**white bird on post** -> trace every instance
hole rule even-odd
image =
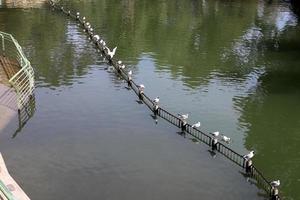
[[[219,132],[217,131],[210,134],[214,136],[214,137],[218,137],[219,136]]]
[[[108,53],[107,53],[109,57],[110,55],[110,59],[112,59],[114,56],[116,52],[117,48],[116,46],[112,51],[107,47],[104,47],[107,49]]]
[[[280,186],[280,180],[276,180],[278,181],[274,181],[270,182],[271,186],[276,187]]]
[[[94,35],[93,38],[94,42],[98,42],[100,38],[100,36],[98,35]]]
[[[128,73],[128,76],[131,77],[132,76],[132,72],[131,69]]]
[[[152,101],[156,104],[158,104],[160,99],[158,98],[160,97],[157,97]]]
[[[193,123],[192,128],[198,128],[202,125],[200,124],[202,123],[198,122],[194,124]]]
[[[227,142],[225,143],[229,143],[231,140],[232,139],[222,134],[221,137],[222,141]]]
[[[249,153],[243,156],[244,159],[249,160],[254,157],[254,151],[250,151]]]
[[[120,69],[125,69],[125,65],[124,64],[120,66]]]
[[[142,84],[141,84],[138,86],[139,90],[142,90],[142,92],[145,88],[146,87]]]
[[[190,114],[178,114],[179,117],[183,120],[187,120],[189,115]]]

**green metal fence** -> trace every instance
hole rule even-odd
[[[0,179],[0,190],[2,191],[0,191],[2,195],[0,195],[0,199],[2,199],[3,196],[5,198],[3,199],[12,200],[17,200],[6,186]]]
[[[11,34],[5,33],[0,31],[0,44],[1,42],[0,50],[0,54],[5,56],[13,60],[17,61],[21,68],[20,70],[9,79],[9,83],[12,85],[16,92],[17,96],[17,105],[19,110],[23,109],[22,108],[27,102],[30,97],[33,93],[34,89],[34,71],[30,63],[25,56],[23,52],[21,47],[17,41]]]

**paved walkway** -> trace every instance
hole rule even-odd
[[[17,113],[17,108],[16,97],[15,93],[13,89],[6,86],[0,83],[0,130],[4,129],[5,127],[8,123]]]
[[[1,153],[0,154],[0,179],[9,191],[14,198],[15,196],[15,199],[24,200],[29,200],[29,198],[24,192],[21,188],[10,175],[7,169]],[[8,190],[5,194],[3,191],[0,191],[0,199],[8,199],[7,196]],[[3,189],[2,187],[1,189]]]

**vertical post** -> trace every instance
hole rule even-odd
[[[215,150],[217,150],[217,146],[218,140],[217,138],[213,138],[212,143],[212,148],[213,152]]]
[[[182,132],[185,132],[186,130],[186,126],[187,122],[183,120],[182,122],[181,120],[181,128]]]
[[[276,187],[272,187],[271,190],[271,200],[279,200],[279,192],[277,188]]]
[[[133,86],[131,84],[131,76],[130,78],[129,76],[128,80],[127,84],[128,82],[128,87],[129,87]]]
[[[142,100],[143,98],[142,93],[143,95],[143,91],[139,90],[139,99]]]
[[[19,107],[18,109],[18,120],[19,124],[19,128],[20,130],[22,126],[22,122],[21,119],[22,121],[21,115],[21,111]]]
[[[250,159],[246,161],[246,168],[245,166],[246,170],[246,173],[252,173],[252,159],[251,161]]]
[[[154,111],[154,115],[158,115],[158,111],[159,107],[156,103],[154,106],[153,113]]]
[[[5,50],[5,46],[4,41],[5,43],[4,37],[1,33],[2,41],[2,49],[4,54]]]

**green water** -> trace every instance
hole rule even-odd
[[[288,4],[280,1],[245,1],[239,0],[229,1],[213,0],[209,1],[137,0],[92,0],[90,1],[62,1],[66,9],[77,10],[91,22],[96,32],[105,38],[110,47],[118,46],[117,55],[133,72],[136,82],[145,84],[147,94],[154,97],[160,96],[162,106],[176,113],[190,113],[190,123],[201,121],[202,129],[206,131],[219,131],[232,138],[230,146],[238,152],[245,153],[252,149],[257,152],[253,162],[270,179],[280,179],[282,184],[280,189],[285,199],[300,199],[298,188],[300,188],[300,151],[298,147],[300,140],[300,28],[297,17],[290,9]],[[88,40],[73,22],[56,12],[51,12],[46,8],[26,10],[0,10],[0,29],[14,34],[21,44],[36,69],[37,75],[37,103],[40,108],[32,121],[27,124],[23,134],[27,141],[33,141],[39,136],[25,132],[45,130],[48,139],[52,133],[47,129],[49,121],[57,124],[55,136],[59,136],[58,132],[68,139],[64,132],[90,129],[96,131],[97,123],[93,122],[103,114],[118,113],[127,106],[124,112],[129,112],[120,120],[128,128],[132,122],[128,113],[140,113],[139,109],[133,106],[127,96],[133,94],[118,94],[121,102],[115,102],[120,106],[112,107],[109,96],[118,92],[101,89],[101,94],[94,95],[91,83],[97,83],[97,87],[113,88],[117,91],[122,90],[122,82],[110,73],[109,80],[113,83],[108,83],[104,75],[99,75],[94,71],[103,67],[95,65],[101,58],[96,54]],[[77,121],[77,126],[67,120],[66,124],[55,121],[58,117],[62,121],[70,115],[75,115],[79,112],[84,114]],[[56,146],[54,141],[49,142],[39,139],[40,143],[49,146]],[[94,97],[101,103],[101,110],[95,111],[93,105],[97,105]],[[150,131],[148,126],[144,125],[136,128],[144,132]],[[72,89],[79,93],[84,93],[86,97],[72,93]],[[52,101],[56,101],[54,112],[50,105]],[[80,98],[88,108],[73,98]],[[95,74],[103,79],[95,81]],[[82,120],[93,126],[82,125]],[[64,170],[72,164],[66,162]],[[81,138],[78,131],[75,137]],[[143,123],[147,124],[147,120],[143,118]],[[89,141],[83,147],[88,148]],[[103,94],[106,101],[101,101]],[[50,95],[58,95],[58,99]]]

